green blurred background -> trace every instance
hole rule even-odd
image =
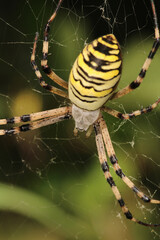
[[[24,133],[18,136],[4,136],[0,137],[0,224],[0,239],[6,240],[31,239],[93,239],[118,240],[160,239],[160,230],[142,227],[125,219],[114,197],[110,188],[106,183],[99,165],[94,134],[88,140],[82,132],[76,139],[73,135],[74,122],[71,120],[30,132]],[[98,37],[107,33],[113,32],[119,41],[122,48],[124,61],[123,66],[123,74],[119,86],[119,90],[135,79],[152,46],[154,35],[152,15],[149,1],[73,1],[65,0],[63,6],[52,25],[50,34],[49,63],[56,73],[67,81],[70,70],[75,59],[85,44]],[[24,0],[20,1],[2,1],[0,11],[0,74],[1,78],[0,99],[0,117],[5,118],[58,107],[66,105],[67,101],[60,97],[54,96],[41,88],[30,66],[30,56],[35,32],[39,31],[40,35],[37,52],[37,63],[40,64],[44,25],[56,6],[57,1],[33,1]],[[138,187],[151,197],[160,199],[160,162],[159,158],[160,138],[160,106],[153,112],[128,121],[121,121],[106,114],[104,116],[109,129],[119,162],[123,170]],[[159,50],[142,84],[139,89],[124,97],[108,104],[111,107],[123,112],[130,112],[152,104],[160,95],[160,81]],[[146,222],[160,223],[160,213],[158,207],[142,203],[115,175],[111,166],[111,171],[127,205],[135,217]],[[160,4],[155,0],[158,17],[160,13]],[[53,83],[45,76],[48,82]]]

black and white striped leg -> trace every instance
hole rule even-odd
[[[130,119],[134,117],[136,117],[142,114],[150,112],[157,107],[157,106],[160,102],[160,97],[158,100],[151,105],[147,107],[143,108],[140,110],[133,111],[132,113],[122,113],[118,111],[105,106],[102,107],[101,110],[108,113],[109,114],[117,118],[122,119],[126,119],[126,120]]]
[[[45,27],[44,34],[43,48],[42,53],[42,58],[41,62],[42,70],[46,73],[48,77],[54,81],[56,83],[66,89],[68,89],[68,83],[55,74],[52,70],[48,65],[48,52],[49,44],[48,40],[49,36],[50,26],[51,22],[53,21],[56,16],[59,9],[62,3],[62,0],[59,0],[58,4],[56,9],[48,21]]]
[[[152,8],[153,15],[155,28],[155,40],[153,44],[152,48],[147,58],[144,63],[138,76],[137,79],[127,86],[121,90],[117,92],[114,93],[111,99],[119,98],[127,94],[132,91],[138,87],[139,87],[143,80],[150,65],[152,60],[158,49],[160,44],[160,40],[159,31],[158,25],[156,12],[154,2],[153,0],[150,0]]]
[[[17,123],[34,121],[39,120],[44,118],[53,117],[57,117],[61,116],[65,114],[69,116],[71,116],[71,111],[72,113],[71,107],[65,106],[67,107],[63,107],[55,109],[48,110],[35,113],[27,114],[21,116],[9,118],[7,119],[0,119],[0,125],[13,124],[17,124]]]
[[[103,140],[100,128],[99,121],[97,121],[94,125],[95,132],[96,136],[96,142],[98,153],[99,160],[106,180],[110,186],[112,190],[112,191],[116,198],[122,210],[122,211],[126,217],[128,219],[132,221],[142,225],[145,226],[155,227],[160,226],[160,224],[151,224],[145,223],[134,218],[130,211],[129,210],[126,206],[124,200],[123,200],[119,191],[109,171],[109,167],[107,161]]]
[[[36,75],[39,80],[40,84],[44,89],[48,90],[48,91],[60,96],[65,97],[63,98],[68,98],[68,94],[65,92],[48,84],[46,83],[42,77],[42,76],[39,70],[35,60],[36,48],[37,43],[38,39],[38,34],[37,32],[35,38],[34,42],[33,49],[31,57],[31,64]]]
[[[19,117],[15,117],[8,119],[0,119],[0,125],[5,125],[10,123],[11,124],[15,124],[23,122],[31,122],[20,126],[16,127],[14,127],[8,130],[4,129],[0,129],[0,135],[9,135],[18,134],[18,133],[27,131],[32,130],[58,122],[63,120],[72,118],[71,109],[71,107],[64,107],[62,108],[56,109],[40,112],[31,114],[23,115]]]
[[[155,199],[151,199],[147,196],[135,186],[133,182],[124,174],[121,168],[118,163],[118,161],[116,157],[115,153],[111,140],[107,127],[107,126],[103,118],[101,118],[100,120],[99,118],[99,122],[102,133],[103,139],[106,147],[107,153],[110,159],[111,163],[113,166],[114,170],[118,176],[122,179],[127,186],[135,192],[137,196],[143,200],[145,202],[149,202],[155,204],[160,204],[160,201]]]

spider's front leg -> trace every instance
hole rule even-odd
[[[160,224],[151,224],[145,223],[134,218],[130,211],[129,210],[126,206],[124,200],[123,200],[119,191],[109,171],[109,167],[107,161],[103,139],[101,131],[101,125],[100,127],[101,117],[99,120],[98,119],[94,125],[94,127],[96,135],[96,142],[98,153],[100,163],[106,180],[110,186],[112,190],[112,191],[116,198],[123,212],[127,219],[131,220],[131,221],[135,222],[144,226],[150,226],[155,227],[160,226]]]
[[[8,130],[9,129],[0,129],[0,135],[10,135],[17,134],[21,132],[25,132],[27,131],[36,129],[49,125],[68,119],[70,119],[72,116],[72,112],[71,107],[63,107],[61,108],[53,109],[35,113],[28,114],[17,117],[15,117],[7,119],[0,119],[0,125],[16,124],[24,122],[31,122],[20,126],[14,127]]]
[[[148,202],[156,204],[160,204],[160,201],[155,199],[151,199],[147,196],[135,186],[135,185],[123,172],[121,168],[118,163],[118,161],[116,157],[115,153],[111,140],[108,130],[107,126],[103,118],[98,119],[99,123],[103,138],[106,147],[107,153],[108,155],[112,165],[113,165],[114,170],[118,176],[122,179],[127,186],[135,192],[137,196],[143,200],[144,202]]]

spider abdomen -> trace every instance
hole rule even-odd
[[[117,86],[120,79],[121,73],[122,64],[121,51],[118,42],[113,34],[109,34],[104,36],[100,37],[87,45],[79,55],[76,60],[74,64],[70,73],[69,80],[69,98],[71,102],[80,108],[91,111],[99,109],[110,97]]]

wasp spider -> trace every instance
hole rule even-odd
[[[75,121],[75,127],[74,132],[75,136],[79,131],[86,131],[88,137],[91,133],[92,128],[94,128],[99,159],[105,178],[110,186],[126,218],[132,221],[145,226],[160,226],[160,224],[153,224],[145,223],[136,219],[127,208],[115,183],[111,175],[107,161],[106,151],[115,172],[134,193],[145,202],[156,204],[160,204],[160,200],[151,199],[138,189],[134,184],[123,172],[118,162],[109,134],[106,123],[103,118],[101,112],[103,111],[117,118],[124,119],[128,119],[152,111],[160,103],[160,98],[150,106],[133,112],[128,114],[124,114],[103,105],[108,101],[124,96],[138,87],[142,82],[154,56],[159,46],[160,41],[159,32],[155,7],[153,0],[150,0],[153,14],[155,33],[155,39],[151,50],[141,69],[141,70],[137,78],[127,86],[120,91],[114,92],[120,80],[122,65],[121,51],[118,42],[113,34],[107,34],[93,41],[84,48],[77,58],[71,70],[68,83],[55,74],[48,65],[48,36],[51,22],[53,21],[63,0],[59,0],[57,7],[53,14],[48,21],[44,29],[43,54],[41,65],[42,69],[47,75],[51,79],[60,86],[68,90],[68,94],[64,91],[47,84],[43,78],[39,70],[35,61],[36,46],[38,39],[38,33],[36,33],[31,59],[31,63],[41,86],[50,92],[56,94],[65,98],[69,98],[72,103],[68,106],[59,108],[25,115],[8,119],[0,119],[0,125],[11,124],[16,124],[22,122],[31,122],[20,126],[14,127],[9,130],[1,129],[0,131],[0,135],[9,135],[31,130],[68,119],[73,118]]]

